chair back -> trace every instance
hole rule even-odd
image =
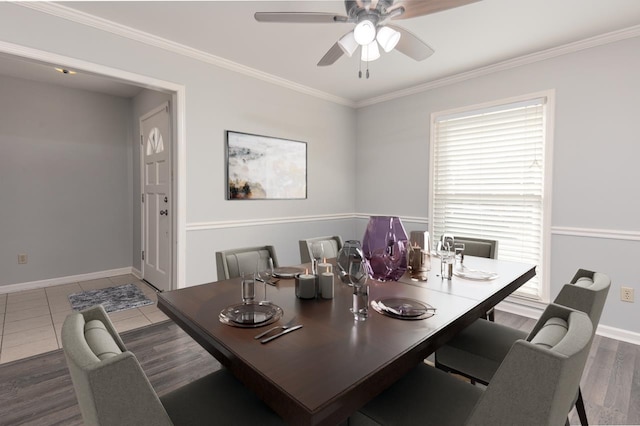
[[[326,236],[322,237],[318,237],[300,240],[299,239],[300,258],[302,263],[310,263],[313,257],[312,248],[311,250],[312,244],[317,242],[322,244],[325,259],[336,258],[340,250],[343,246],[343,239],[339,236]]]
[[[467,420],[467,424],[562,425],[573,406],[589,351],[593,335],[593,327],[589,318],[585,313],[573,310],[563,306],[550,304],[545,311],[527,340],[518,340],[512,346]]]
[[[457,243],[464,243],[465,245],[464,254],[466,255],[493,259],[497,259],[498,249],[498,241],[496,240],[467,237],[461,236],[463,237],[456,236],[454,240]]]
[[[595,330],[598,326],[611,284],[610,278],[605,274],[591,271],[583,269],[579,269],[573,278],[570,284],[565,284],[554,301],[555,304],[566,306],[579,311],[585,312],[590,318],[593,324]]]
[[[98,305],[81,312],[74,312],[67,316],[62,327],[61,339],[64,352],[81,413],[85,424],[109,426],[124,425],[172,425],[171,420],[133,353],[128,352],[102,306]]]
[[[229,279],[238,277],[243,273],[251,273],[257,270],[267,270],[269,265],[268,260],[271,257],[274,268],[279,266],[274,246],[259,246],[257,247],[248,247],[228,250],[216,252],[216,258],[217,276],[218,280]]]

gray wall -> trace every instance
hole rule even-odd
[[[132,202],[131,147],[131,108],[127,99],[0,76],[0,199],[0,285],[21,283],[126,267],[131,265]],[[27,253],[29,262],[23,266],[17,263],[17,253]]]
[[[247,76],[200,61],[10,3],[0,3],[0,40],[134,73],[180,84],[185,86],[186,129],[186,243],[186,285],[193,285],[215,280],[214,251],[244,244],[264,244],[275,240],[282,263],[298,263],[297,240],[333,229],[346,233],[350,231],[349,223],[333,227],[335,217],[354,212],[356,114],[353,109]],[[308,199],[287,201],[225,201],[224,156],[224,132],[228,129],[308,142]],[[131,266],[132,252],[130,247],[127,251],[127,264]],[[278,222],[277,226],[260,224],[265,220]],[[291,225],[285,223],[279,219],[292,219]],[[134,194],[129,194],[128,203],[132,202]],[[126,237],[131,242],[132,231]]]
[[[322,220],[323,215],[362,214],[391,214],[417,218],[412,227],[421,228],[428,215],[429,114],[433,112],[549,89],[556,89],[556,107],[551,254],[551,297],[579,266],[597,269],[612,275],[614,285],[601,323],[615,327],[640,332],[638,305],[619,302],[619,285],[639,288],[638,244],[640,207],[636,186],[640,172],[636,165],[640,149],[638,142],[640,109],[639,99],[640,39],[631,39],[468,80],[407,97],[354,110],[161,49],[9,3],[0,3],[0,40],[34,48],[180,84],[186,86],[187,235],[186,250],[188,286],[215,279],[214,250],[275,241],[283,263],[297,262],[296,240],[306,236],[328,233],[333,229],[360,238],[364,220]],[[224,133],[228,129],[309,142],[308,200],[232,202],[224,199]],[[287,218],[308,221],[278,222]],[[131,252],[127,251],[127,263],[131,264]]]
[[[555,297],[564,283],[568,282],[578,267],[609,273],[613,282],[601,324],[640,333],[640,310],[636,305],[619,301],[620,286],[634,287],[636,295],[640,294],[640,264],[637,260],[640,249],[640,201],[638,195],[640,143],[640,38],[634,38],[503,71],[359,109],[358,114],[357,144],[360,155],[357,162],[358,185],[356,211],[362,213],[393,214],[428,218],[428,198],[430,113],[551,89],[556,90],[555,138],[553,150],[553,179],[551,254],[551,298]],[[402,200],[402,203],[383,203],[381,200]]]

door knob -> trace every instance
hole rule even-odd
[[[166,210],[160,210],[160,215],[167,215],[168,217],[168,210],[164,209]]]

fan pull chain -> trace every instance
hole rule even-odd
[[[362,71],[362,55],[360,56],[359,65],[358,78],[360,78],[361,79],[363,74]],[[369,61],[365,61],[366,63],[366,68],[365,73],[366,79],[369,79],[370,74],[369,71]],[[362,46],[361,49],[364,49],[365,47],[366,46]]]

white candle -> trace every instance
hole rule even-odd
[[[332,272],[324,272],[319,276],[321,293],[323,299],[332,299],[334,296],[334,276]]]
[[[295,282],[296,286],[296,297],[304,299],[311,299],[316,297],[316,276],[311,274],[301,274],[296,277]]]
[[[327,262],[323,263],[320,263],[318,266],[318,274],[328,273],[332,273],[332,264],[330,263],[325,263]]]

